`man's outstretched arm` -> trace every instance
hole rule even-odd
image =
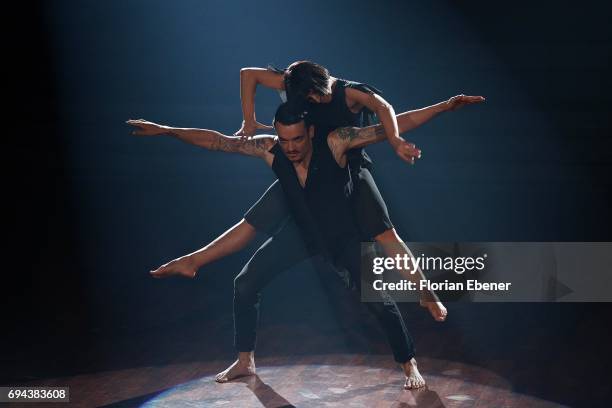
[[[395,112],[392,105],[379,95],[372,93],[368,93],[352,88],[346,88],[346,94],[347,100],[351,102],[355,102],[360,105],[365,106],[377,115],[384,130],[384,135],[400,158],[405,161],[410,162],[411,157],[403,146],[405,141],[401,138],[398,124]]]
[[[386,128],[381,124],[362,128],[350,127],[340,128],[330,134],[328,140],[331,148],[337,158],[341,157],[346,151],[354,148],[358,148],[383,141],[387,139]],[[396,116],[399,133],[404,133],[414,129],[429,121],[442,112],[455,110],[469,104],[481,103],[485,100],[482,96],[475,96],[457,95],[445,101],[420,109],[404,112]],[[402,140],[400,148],[404,150],[403,154],[409,163],[414,164],[414,159],[420,157],[420,150],[412,143]]]
[[[338,128],[328,136],[328,143],[335,158],[338,163],[343,163],[345,154],[348,150],[362,147],[387,140],[384,127],[381,125],[375,125],[362,128],[352,127],[348,127]],[[402,140],[403,159],[413,165],[415,159],[420,157],[421,151],[412,143]]]
[[[397,116],[397,121],[400,134],[407,132],[420,126],[432,119],[440,113],[448,111],[453,111],[467,105],[484,102],[485,98],[481,96],[467,96],[462,94],[460,95],[454,96],[445,101],[423,108],[402,113]]]
[[[260,135],[247,138],[242,138],[238,136],[228,136],[213,130],[193,128],[180,128],[167,126],[158,124],[141,119],[129,120],[126,123],[137,128],[132,134],[142,136],[154,136],[167,135],[175,137],[187,143],[201,147],[210,150],[215,150],[233,153],[238,153],[263,159],[268,165],[272,165],[273,154],[269,152],[270,148],[276,143],[276,137],[269,135]]]

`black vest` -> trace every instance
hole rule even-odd
[[[290,167],[281,164],[288,160],[277,143],[270,151],[275,155],[272,168],[285,192],[289,206],[309,248],[335,259],[348,243],[358,241],[360,237],[359,230],[354,218],[348,196],[347,179],[347,170],[340,167],[335,160],[327,142],[327,136],[330,130],[322,127],[315,129],[315,135],[313,139],[313,151],[304,188],[300,185],[295,169],[290,162]]]
[[[275,154],[273,169],[277,175],[289,202],[293,216],[301,230],[305,243],[309,250],[333,257],[336,249],[344,243],[337,240],[332,242],[333,233],[323,230],[319,224],[329,213],[318,204],[312,205],[306,202],[305,196],[292,163],[286,157],[278,145],[275,145],[271,151]],[[337,79],[332,94],[332,100],[328,103],[312,103],[307,105],[308,117],[308,123],[315,125],[315,135],[313,139],[313,149],[322,148],[328,152],[327,136],[330,132],[340,127],[351,126],[361,127],[369,125],[375,119],[371,111],[365,108],[357,113],[352,113],[346,103],[346,88],[351,87],[363,92],[381,94],[379,90],[371,86],[341,79]],[[348,172],[358,172],[361,167],[370,167],[371,161],[363,149],[354,149],[347,152],[347,163],[348,170],[340,168],[331,155],[332,164],[327,168],[334,168],[335,183],[339,183],[342,174],[344,187],[337,190],[348,192],[348,184],[353,177]],[[325,202],[325,198],[319,195],[320,203]],[[345,219],[342,223],[345,229],[347,223]],[[323,214],[316,214],[318,210],[323,210]],[[347,215],[351,211],[340,211]],[[357,184],[351,187],[356,188]]]

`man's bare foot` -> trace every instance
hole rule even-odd
[[[194,278],[197,272],[197,268],[190,256],[183,256],[167,263],[159,267],[155,270],[150,271],[151,276],[155,278],[163,278],[176,275],[185,277],[190,278]]]
[[[418,370],[416,361],[413,357],[412,359],[402,364],[402,368],[404,371],[406,377],[404,387],[406,389],[416,389],[425,386],[425,381]]]
[[[241,356],[231,365],[225,370],[219,373],[215,377],[215,381],[220,383],[224,383],[240,377],[254,375],[256,371],[253,355],[245,357]]]
[[[428,309],[430,313],[436,321],[444,321],[446,318],[448,313],[446,308],[440,301],[438,297],[434,293],[425,291],[421,293],[420,306]]]

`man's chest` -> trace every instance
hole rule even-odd
[[[300,166],[296,168],[296,175],[299,182],[302,188],[304,188],[306,184],[306,181],[308,177],[308,169]]]

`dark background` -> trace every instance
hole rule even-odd
[[[152,280],[147,270],[205,244],[235,223],[273,180],[272,172],[257,160],[203,151],[168,138],[131,137],[124,120],[139,117],[175,126],[204,127],[232,133],[240,127],[239,69],[246,66],[287,65],[297,59],[311,59],[328,67],[333,75],[374,84],[399,112],[432,104],[459,93],[487,96],[486,104],[446,114],[405,137],[420,146],[424,155],[415,167],[405,166],[385,143],[368,149],[375,162],[377,180],[401,236],[408,241],[611,241],[611,103],[609,67],[612,55],[611,12],[606,3],[584,2],[576,8],[551,2],[501,4],[481,1],[421,3],[390,1],[279,2],[266,0],[255,2],[52,1],[18,6],[5,27],[7,43],[4,150],[6,237],[3,273],[2,383],[10,384],[70,370],[94,370],[120,359],[121,352],[98,344],[129,344],[132,337],[158,339],[165,333],[192,333],[231,356],[231,300],[233,279],[256,246],[202,269],[196,280]],[[607,327],[612,306],[604,304],[449,304],[449,325],[461,331],[473,362],[483,365],[495,358],[530,359],[535,371],[546,361],[575,360],[574,374],[597,378],[597,365],[610,357],[603,347],[612,339]],[[292,326],[304,325],[307,332],[321,333],[333,323],[309,264],[283,275],[267,289],[263,305],[262,328],[284,325],[287,339],[294,337]],[[518,381],[516,387],[562,403],[594,402],[608,390],[597,382],[587,396],[573,390],[533,390]],[[257,97],[258,120],[268,123],[279,100],[275,92],[261,89]],[[98,358],[86,365],[67,355],[85,343]],[[436,327],[420,315],[408,317],[416,327]]]

